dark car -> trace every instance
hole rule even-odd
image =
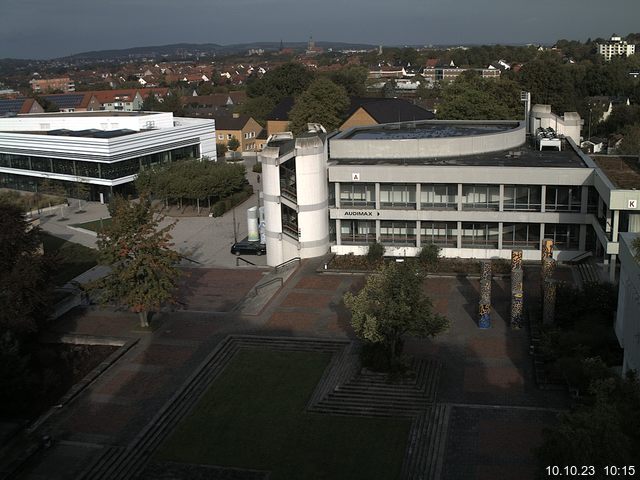
[[[259,256],[266,253],[266,245],[259,242],[245,241],[241,241],[232,245],[231,249],[231,253],[237,256],[244,254],[254,254]]]

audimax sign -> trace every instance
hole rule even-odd
[[[380,212],[368,211],[344,211],[344,216],[365,217],[369,217],[380,216]]]

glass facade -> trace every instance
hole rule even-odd
[[[503,209],[506,211],[541,211],[541,186],[513,185],[505,185],[504,188]]]
[[[380,242],[385,245],[400,246],[416,246],[416,221],[380,221]]]
[[[522,223],[513,223],[509,224],[505,223],[502,229],[502,245],[503,249],[511,249],[515,248],[522,249],[540,249],[540,224]]]
[[[362,208],[375,208],[376,204],[375,199],[375,184],[371,183],[340,184],[340,204],[341,208],[357,207]]]
[[[376,225],[375,221],[357,220],[342,220],[341,222],[340,233],[341,243],[347,245],[367,245],[376,241]]]
[[[48,173],[54,173],[66,175],[112,180],[136,174],[143,168],[151,167],[158,164],[199,157],[199,145],[193,145],[155,154],[138,157],[116,162],[93,162],[45,157],[28,156],[0,153],[0,167],[10,168]]]
[[[498,249],[499,233],[498,223],[478,223],[462,222],[462,248],[477,248]]]
[[[490,210],[499,211],[499,203],[500,189],[498,185],[487,185],[480,184],[476,185],[463,185],[463,189],[462,206],[463,210]]]
[[[579,246],[579,225],[569,224],[545,224],[544,237],[553,239],[555,247],[562,250],[577,250]]]
[[[402,209],[416,209],[416,184],[380,184],[380,200],[381,208]]]
[[[421,186],[420,201],[422,209],[457,209],[457,202],[458,184],[422,184]]]
[[[581,198],[582,186],[546,186],[546,198],[545,207],[546,211],[580,212],[581,208]]]
[[[421,245],[432,243],[441,247],[457,248],[457,222],[428,222],[422,221],[420,227]]]

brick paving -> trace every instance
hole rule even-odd
[[[181,293],[181,300],[189,311],[165,312],[153,319],[158,328],[151,332],[136,331],[137,317],[129,313],[92,309],[68,315],[52,326],[52,331],[138,339],[138,343],[73,402],[51,418],[44,428],[58,439],[79,442],[77,461],[86,464],[96,455],[82,445],[128,445],[166,403],[213,348],[228,334],[239,333],[348,339],[354,337],[349,325],[349,315],[341,301],[344,292],[358,290],[364,283],[363,276],[320,274],[315,272],[321,261],[304,261],[258,316],[242,317],[232,309],[263,277],[263,272],[256,270],[192,269]],[[538,390],[534,384],[526,330],[512,331],[508,325],[508,280],[498,279],[493,282],[492,329],[477,329],[478,280],[461,277],[433,278],[426,279],[425,290],[432,299],[435,310],[447,316],[451,323],[449,331],[435,339],[407,339],[405,352],[420,358],[437,360],[443,365],[436,402],[452,406],[441,479],[532,478],[533,458],[530,449],[539,443],[541,428],[554,422],[556,413],[541,408],[566,406],[563,395]],[[64,479],[71,452],[67,444],[60,443],[60,468],[50,468],[56,455],[55,447],[39,463],[37,457],[23,478]]]

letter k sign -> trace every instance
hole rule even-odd
[[[631,209],[636,209],[637,207],[638,201],[634,199],[632,200],[628,200],[628,208]]]

